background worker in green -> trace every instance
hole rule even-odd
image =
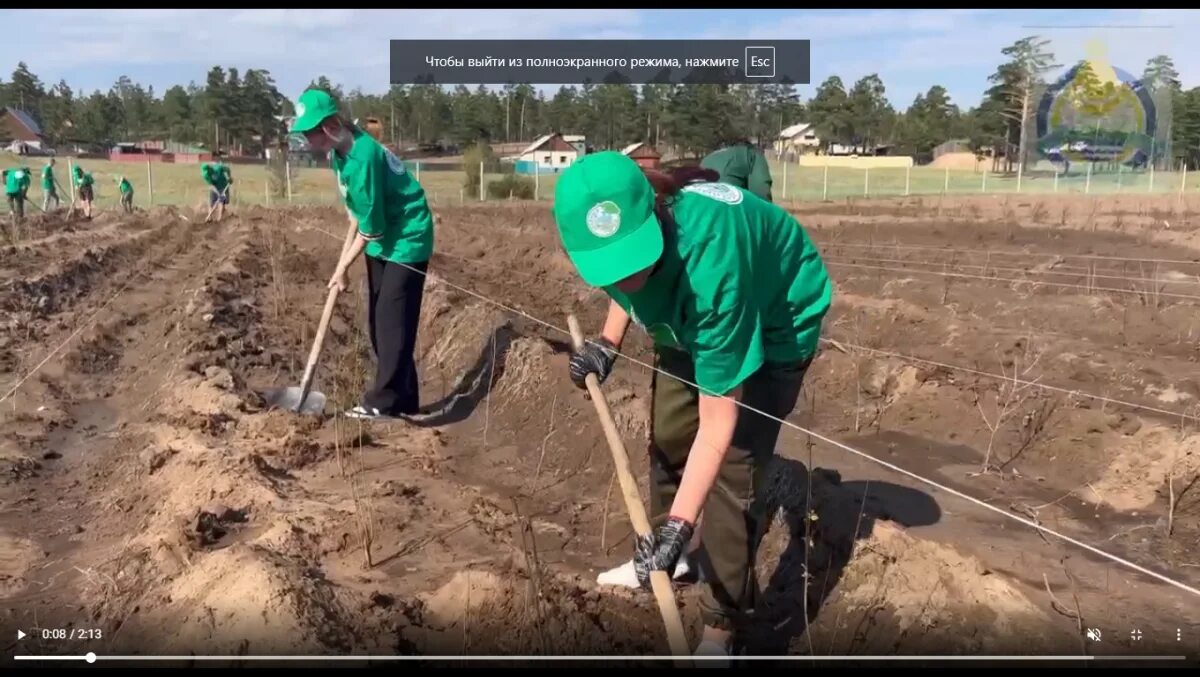
[[[725,147],[711,153],[702,160],[701,167],[714,170],[719,174],[721,182],[736,186],[747,190],[766,201],[772,201],[771,191],[772,180],[767,159],[761,151],[747,140],[743,139],[729,144]]]
[[[118,185],[121,197],[121,205],[126,213],[133,213],[133,187],[131,183],[126,177],[122,175],[117,178]]]
[[[17,167],[6,170],[4,177],[5,192],[14,225],[23,221],[24,215],[24,203],[30,183],[29,170],[24,167]]]
[[[414,353],[427,268],[434,242],[433,217],[421,186],[406,169],[402,161],[365,132],[339,116],[336,102],[324,91],[312,89],[303,92],[296,105],[297,116],[290,131],[303,134],[312,151],[331,152],[331,164],[351,220],[341,257],[328,285],[344,291],[348,286],[347,270],[364,251],[368,282],[368,310],[372,344],[377,360],[376,379],[361,403],[346,415],[364,419],[411,414],[419,409],[419,389]]]
[[[214,211],[216,216],[215,220],[219,222],[223,219],[225,205],[229,204],[229,192],[232,188],[233,181],[230,169],[220,161],[215,161],[211,163],[202,163],[201,168],[202,178],[209,187],[209,212],[204,222],[213,221]],[[219,152],[213,152],[214,159],[221,157]]]
[[[821,258],[801,226],[784,210],[732,185],[692,181],[640,168],[621,153],[605,152],[583,157],[563,173],[556,188],[554,214],[564,248],[586,284],[602,288],[612,300],[602,333],[570,358],[570,378],[581,387],[588,372],[603,380],[610,374],[631,319],[645,328],[654,341],[658,370],[652,380],[651,463],[651,520],[657,525],[652,535],[636,544],[633,567],[641,586],[648,586],[649,570],[674,571],[703,511],[701,615],[705,626],[697,655],[728,655],[733,632],[754,608],[758,589],[754,574],[755,554],[769,521],[761,487],[781,424],[750,409],[784,419],[795,405],[831,300],[832,286]]]
[[[41,185],[43,192],[43,211],[48,212],[50,208],[50,200],[54,201],[56,209],[62,204],[57,190],[58,186],[53,173],[53,168],[55,164],[54,158],[50,158],[42,169],[41,180]]]
[[[84,171],[81,166],[74,166],[74,179],[78,194],[79,199],[82,204],[85,218],[89,220],[92,218],[92,207],[94,199],[94,179],[90,173]]]

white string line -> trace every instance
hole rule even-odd
[[[820,341],[831,345],[873,353],[918,363],[960,371],[972,374],[1039,388],[1068,395],[1084,397],[1096,400],[1185,419],[1200,421],[1200,416],[1177,411],[1166,410],[1147,405],[1140,404],[1046,384],[978,370],[967,367],[939,362],[888,351],[865,347],[839,340],[821,338]]]
[[[1157,278],[1135,277],[1098,273],[1086,270],[1058,270],[1054,269],[1040,270],[1025,268],[970,264],[951,261],[929,261],[879,258],[858,256],[853,254],[830,254],[827,249],[823,254],[823,258],[849,259],[855,261],[909,265],[971,269],[976,269],[986,272],[990,270],[1003,271],[1031,275],[1053,275],[1090,278],[1100,278],[1148,284],[1177,285],[1200,285],[1200,278],[1193,280],[1174,280],[1161,277]]]
[[[1021,283],[1039,286],[1047,286],[1085,290],[1090,293],[1103,292],[1108,292],[1139,295],[1166,297],[1200,301],[1200,295],[1183,294],[1151,290],[1143,291],[1138,290],[1104,287],[1090,287],[1083,285],[1014,278],[996,277],[959,273],[955,273],[886,267],[847,263],[825,259],[826,265],[850,267],[900,273],[911,273],[984,280],[998,282]]]
[[[730,399],[737,406],[810,436],[831,446],[841,449],[927,485],[955,496],[985,509],[1081,548],[1099,556],[1199,597],[1200,590],[1116,555],[1112,554],[1037,523],[994,506],[984,501],[930,479],[788,421],[759,410],[728,396],[720,396],[724,399]],[[495,306],[523,317],[535,323],[569,337],[570,332],[523,311],[405,263],[396,264]],[[698,389],[698,384],[679,377],[635,358],[618,352],[620,357],[667,377]]]
[[[1029,252],[1018,250],[1001,250],[966,248],[956,248],[933,246],[878,243],[842,243],[834,241],[814,241],[815,244],[824,247],[847,247],[870,248],[880,247],[885,248],[938,251],[948,253],[973,253],[989,255],[1026,256],[1073,258],[1154,263],[1164,263],[1182,265],[1195,265],[1200,266],[1200,260],[1187,260],[1156,258],[1147,258],[1046,252]]]
[[[122,284],[115,293],[90,315],[88,320],[65,339],[23,377],[4,395],[0,399],[2,403],[16,393],[19,388],[49,362],[53,357],[67,346],[81,333],[95,324],[99,314],[117,298],[136,280],[146,275],[148,271],[143,270],[134,274]],[[210,264],[202,273],[206,273],[216,265],[229,257],[232,252],[230,252]]]
[[[1019,384],[1095,400],[1171,416],[1200,421],[1200,416],[1157,408],[1152,406],[1119,400],[1079,390],[1073,390],[1037,382],[1015,379]],[[917,363],[921,363],[1003,381],[1013,381],[1013,377],[978,370],[963,366],[937,362],[903,354],[869,348],[839,340],[835,342],[826,338],[820,338],[822,342],[884,355]],[[470,258],[446,252],[435,252],[435,256],[442,256],[471,264],[477,264],[497,269],[507,273],[516,273],[541,281],[551,281],[567,287],[571,285],[567,281],[511,268],[485,260]],[[336,237],[333,233],[314,226],[308,226],[331,237]]]
[[[109,299],[93,312],[87,320],[55,348],[40,362],[30,371],[20,379],[0,398],[0,402],[7,400],[30,378],[49,362],[53,357],[67,346],[78,335],[95,324],[98,315],[118,297],[136,280],[147,273],[143,270],[132,275]]]
[[[1125,262],[1119,267],[1097,267],[1096,263],[1090,262],[1086,265],[1072,265],[1055,261],[1056,255],[1049,255],[1031,254],[1029,258],[1041,262],[1052,262],[1055,271],[1097,275],[1109,273],[1119,273],[1127,277],[1129,273],[1129,261]],[[959,252],[955,250],[940,250],[934,253],[943,253],[950,254],[950,262],[959,261]],[[821,250],[823,254],[829,254],[841,245],[831,244]],[[962,257],[964,266],[979,259],[969,254]],[[985,267],[991,269],[1007,269],[1001,266],[990,265],[990,258],[984,257]],[[845,252],[836,252],[831,255],[858,258],[856,254]],[[905,252],[895,251],[892,255],[901,255]],[[936,260],[937,264],[946,263],[946,260]],[[1028,268],[1018,268],[1014,270],[1028,270]],[[1156,269],[1161,264],[1154,264]],[[1025,265],[1035,265],[1033,262]],[[974,264],[972,267],[981,267]]]

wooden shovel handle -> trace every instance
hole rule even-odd
[[[626,508],[636,535],[640,538],[651,534],[651,527],[638,491],[624,444],[616,427],[608,404],[595,374],[587,374],[585,381],[606,437],[613,459]],[[669,575],[667,571],[651,571],[650,576],[651,587],[664,622],[671,651],[675,656],[690,656],[688,644]],[[572,315],[568,315],[568,325],[576,352],[584,347],[584,340],[577,319]]]
[[[330,289],[317,329],[301,383],[301,395],[300,402],[302,406],[310,390],[316,366],[322,350],[324,340],[338,296],[340,291],[335,287]]]

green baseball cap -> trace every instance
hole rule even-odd
[[[608,286],[652,266],[660,257],[664,247],[661,228],[654,211],[655,197],[653,187],[635,162],[620,152],[606,151],[582,157],[561,174],[555,190],[554,215],[564,249],[586,283],[596,287]]]
[[[333,98],[327,92],[317,89],[309,89],[302,93],[295,105],[296,116],[289,133],[304,133],[316,128],[322,121],[338,112],[337,105]]]

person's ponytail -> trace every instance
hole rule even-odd
[[[667,207],[672,199],[687,185],[698,182],[711,182],[719,180],[719,175],[716,171],[696,166],[683,166],[666,171],[655,169],[643,169],[643,173],[651,184],[656,194],[656,207]]]
[[[655,169],[643,168],[643,173],[655,191],[655,211],[665,233],[673,233],[677,227],[671,206],[674,199],[688,184],[700,182],[713,182],[719,180],[719,174],[715,171],[697,166],[684,166],[665,171]]]

